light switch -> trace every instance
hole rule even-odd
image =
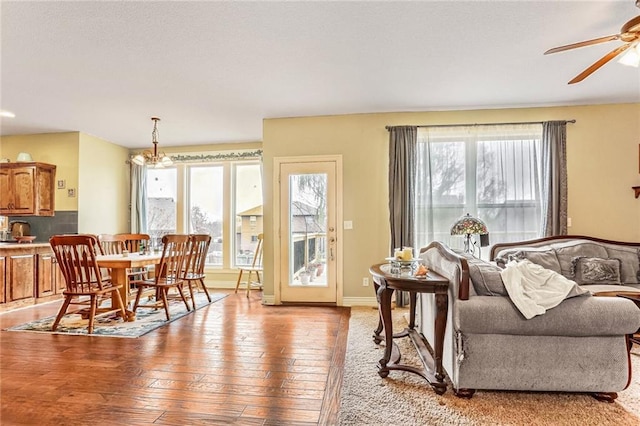
[[[344,221],[344,224],[343,229],[347,230],[348,229],[353,229],[353,225],[352,221]]]

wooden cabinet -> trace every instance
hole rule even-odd
[[[31,298],[35,297],[36,258],[36,254],[14,253],[10,253],[6,258],[7,263],[6,268],[6,302],[11,302],[23,299]]]
[[[55,207],[55,178],[56,166],[50,164],[31,162],[27,163],[0,163],[0,211],[0,215],[16,216],[53,216]]]
[[[39,243],[37,244],[0,244],[0,313],[19,308],[60,298],[65,288],[65,279],[49,244]]]
[[[43,253],[38,255],[37,286],[36,297],[44,297],[53,295],[58,292],[58,279],[61,274],[54,253]]]
[[[6,287],[6,256],[0,256],[0,304],[5,303],[6,299],[5,295]]]
[[[53,261],[55,264],[55,272],[56,294],[58,294],[62,295],[63,291],[66,290],[66,282],[64,276],[55,256],[56,255],[52,255],[53,257]]]

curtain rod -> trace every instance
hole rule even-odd
[[[454,124],[446,125],[448,124],[434,125],[425,125],[409,126],[407,127],[427,128],[450,127],[476,126],[506,125],[514,125],[537,124],[543,124],[543,121],[535,121],[531,122],[514,122],[492,123],[487,123],[461,124]],[[385,126],[385,130],[389,130],[394,127],[404,127],[402,126]],[[576,123],[575,118],[570,120],[566,120],[566,123]]]

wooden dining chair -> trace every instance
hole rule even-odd
[[[113,234],[98,234],[97,238],[104,254],[107,255],[122,254],[123,250],[126,248],[125,243],[125,239],[117,236]]]
[[[103,254],[108,255],[117,255],[122,254],[124,250],[127,250],[127,242],[129,241],[144,241],[144,234],[99,234],[97,237]],[[148,269],[143,267],[127,268],[127,274],[129,278],[129,281],[135,280],[146,279],[148,276]],[[129,240],[129,235],[141,236],[139,240],[134,239]],[[130,295],[136,288],[132,287],[129,290]]]
[[[115,236],[122,239],[123,239],[127,250],[131,253],[137,253],[140,251],[141,247],[150,248],[151,240],[150,235],[142,233],[120,233]]]
[[[123,302],[118,290],[121,286],[112,284],[109,278],[105,278],[96,261],[98,243],[96,237],[91,235],[61,235],[51,237],[50,243],[65,280],[66,286],[63,292],[64,301],[52,326],[52,331],[55,331],[64,315],[74,313],[80,313],[89,320],[88,329],[89,334],[93,333],[95,317],[120,312],[123,319],[127,317]],[[112,300],[111,307],[100,308],[100,303],[108,299]],[[84,307],[73,311],[67,312],[70,305],[80,305]]]
[[[262,263],[262,256],[263,233],[260,233],[257,237],[257,246],[251,266],[239,266],[239,272],[235,289],[236,294],[242,281],[243,272],[247,272],[246,291],[246,296],[249,297],[251,288],[254,287],[258,287],[262,289],[260,274],[263,270]],[[257,281],[252,283],[251,279],[251,275],[255,273]]]
[[[211,298],[204,281],[205,277],[204,269],[209,248],[211,241],[211,235],[207,234],[189,234],[190,241],[189,256],[187,262],[184,278],[188,287],[194,311],[196,308],[194,294],[194,287],[197,291],[201,287],[205,294],[209,302],[211,302]]]
[[[189,235],[183,234],[169,234],[162,237],[163,249],[162,256],[156,268],[156,272],[155,277],[141,280],[135,280],[130,282],[137,287],[136,297],[133,308],[134,313],[138,307],[155,308],[164,307],[167,319],[170,320],[169,305],[168,298],[170,289],[176,289],[180,297],[184,303],[189,312],[191,309],[183,292],[185,268],[189,254]],[[140,304],[141,298],[143,294],[147,289],[152,289],[156,295],[153,304]]]

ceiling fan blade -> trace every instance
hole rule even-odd
[[[611,60],[632,46],[632,43],[628,43],[618,47],[605,55],[570,81],[568,84],[573,84],[582,81],[594,72]]]
[[[561,46],[547,50],[544,54],[548,54],[555,53],[568,50],[582,47],[602,43],[619,39],[619,35],[618,34],[612,35],[584,41],[567,45]]]

